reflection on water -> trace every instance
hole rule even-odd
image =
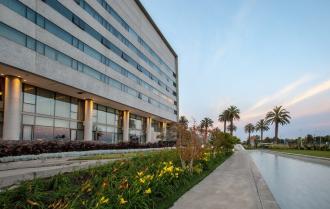
[[[279,205],[283,209],[330,209],[330,167],[328,166],[312,163],[276,155],[259,151],[252,151],[250,154],[265,180]]]

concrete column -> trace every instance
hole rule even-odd
[[[123,114],[123,141],[124,143],[128,143],[129,141],[129,119],[130,115],[129,111],[124,111]]]
[[[152,135],[151,137],[152,133],[151,126],[152,122],[152,118],[148,117],[147,116],[146,125],[146,143],[151,143],[152,141]]]
[[[167,123],[166,122],[162,122],[162,133],[164,137],[163,140],[167,139],[166,138],[167,131],[166,133],[167,130],[166,127],[167,127]]]
[[[4,111],[4,116],[3,135],[3,139],[6,140],[19,140],[20,138],[21,122],[21,99],[22,83],[21,78],[16,77],[12,76],[6,76],[5,80],[5,84]]]
[[[85,113],[84,118],[85,116],[84,123],[84,141],[92,141],[93,139],[93,100],[89,99],[86,99],[85,102]]]

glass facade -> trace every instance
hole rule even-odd
[[[97,104],[94,104],[93,117],[93,140],[100,141],[104,141],[108,143],[112,143],[114,144],[119,143],[123,141],[123,133],[122,129],[123,113],[122,111],[116,110],[112,108]]]
[[[74,70],[78,71],[87,75],[102,82],[112,86],[128,94],[164,110],[172,113],[177,114],[176,110],[152,98],[148,97],[132,88],[131,88],[112,78],[84,64],[51,47],[40,42],[0,22],[0,36],[1,36],[28,48],[37,52],[38,53],[56,61]]]
[[[93,140],[116,144],[128,140],[132,142],[145,143],[147,138],[152,143],[157,134],[162,132],[162,122],[152,120],[152,123],[147,123],[147,118],[136,115],[133,113],[154,111],[149,117],[153,114],[174,119],[178,109],[177,105],[176,84],[177,80],[176,75],[167,65],[117,13],[104,1],[99,0],[91,6],[89,1],[81,0],[74,0],[75,3],[68,8],[57,0],[42,0],[38,2],[53,12],[56,17],[63,17],[69,20],[72,27],[79,27],[76,31],[63,28],[47,14],[42,15],[43,10],[34,11],[25,1],[13,0],[0,0],[1,5],[5,13],[17,18],[27,20],[26,25],[17,25],[5,19],[0,21],[0,38],[4,43],[12,48],[8,52],[19,53],[16,49],[22,50],[23,54],[19,59],[26,59],[23,55],[36,57],[35,64],[38,71],[33,71],[34,68],[9,70],[18,66],[10,59],[0,66],[0,71],[9,77],[0,76],[0,138],[12,140]],[[122,106],[115,107],[130,112],[129,118],[125,119],[125,127],[123,127],[124,116],[123,111],[111,108],[101,95],[95,95],[87,89],[95,83],[123,98],[127,98],[127,102],[120,99],[114,101],[123,102]],[[54,79],[52,72],[57,71],[61,72],[72,73],[79,79],[84,79],[86,83],[79,85],[78,82],[65,85],[59,80],[54,80],[61,88],[53,89],[45,78]],[[100,11],[93,8],[94,6],[100,8],[98,4],[105,8],[115,19],[120,25],[103,17]],[[85,19],[78,17],[78,11],[85,13],[84,17],[97,22],[93,25],[88,25]],[[9,92],[6,109],[4,110],[4,95],[5,81]],[[32,28],[36,30],[35,38],[28,35],[23,26]],[[103,45],[101,50],[90,42],[96,41]],[[78,39],[74,33],[84,33],[84,38]],[[93,29],[102,26],[108,31]],[[49,34],[48,39],[42,39],[41,35]],[[10,99],[20,97],[20,102]],[[95,101],[94,106],[92,101],[84,101],[89,98]],[[15,87],[14,82],[23,82]],[[70,96],[78,94],[80,99]],[[6,120],[4,124],[4,112],[6,112]],[[130,39],[132,34],[137,40]],[[129,33],[121,29],[122,25]],[[77,10],[70,10],[73,5]],[[3,124],[10,128],[3,129]],[[30,73],[38,73],[30,77]],[[74,50],[78,56],[73,56]],[[85,111],[88,117],[84,117]]]
[[[169,82],[173,82],[173,85],[175,85],[175,79],[176,78],[172,79],[165,73],[145,55],[135,46],[124,36],[94,9],[84,0],[75,0],[75,2],[79,5],[87,12],[106,29],[111,33],[120,41],[127,46],[130,50],[136,54],[146,63],[153,69],[157,72]],[[142,39],[138,39],[139,43],[143,46],[147,47],[148,51],[154,53],[150,53],[161,63],[159,64],[164,64],[164,67],[168,67],[153,51],[148,45],[148,48],[146,44]],[[117,13],[116,18],[117,21],[122,20]],[[172,72],[169,68],[165,68],[172,75],[173,77]],[[126,54],[122,54],[127,56],[128,58],[126,61],[129,61],[130,57],[129,57]],[[125,25],[127,25],[127,29],[131,29],[125,22]],[[120,21],[121,25],[123,25],[123,21]]]
[[[2,137],[3,133],[3,127],[4,111],[4,90],[5,84],[4,77],[0,77],[0,137]]]
[[[24,83],[22,87],[22,99],[21,138],[23,140],[84,140],[84,129],[83,125],[84,117],[84,100],[72,97],[66,95],[30,85]],[[123,142],[123,111],[118,110],[102,105],[95,103],[93,111],[93,140],[115,144]],[[130,114],[129,123],[129,141],[143,144],[146,143],[146,129],[147,123],[146,118],[134,114]],[[2,137],[3,119],[3,107],[4,77],[0,77],[0,138]],[[158,136],[162,131],[162,123],[152,119],[151,127],[154,137]]]
[[[118,47],[97,31],[76,15],[69,10],[56,0],[42,0],[44,2],[62,15],[82,30],[84,31],[94,38],[107,48],[120,57],[136,69],[141,70],[141,72],[155,82],[160,86],[170,92],[171,87],[167,85],[147,70],[135,60],[128,55],[124,52]],[[120,41],[128,44],[129,42],[122,34],[119,38]],[[109,28],[106,21],[101,19],[103,27]],[[108,29],[114,34],[118,38],[120,32]],[[171,91],[173,93],[177,91],[174,87]],[[94,16],[98,14],[94,13],[91,15]],[[13,1],[18,1],[16,0],[10,0]],[[99,20],[99,18],[96,19]],[[87,10],[90,11],[92,10]]]
[[[41,15],[35,12],[23,4],[16,0],[7,1],[9,0],[1,2],[9,8],[38,25],[59,38],[75,47],[89,56],[97,60],[103,64],[109,67],[113,70],[129,78],[158,96],[161,97],[171,104],[176,104],[176,101],[174,99],[158,90],[139,78],[135,75],[102,54],[62,29]],[[169,92],[170,92],[168,86],[165,86],[160,82],[154,76],[141,66],[137,65],[136,70],[141,72],[154,82],[158,84]],[[129,62],[132,59],[129,57],[119,49],[116,49],[115,52],[118,56],[122,57],[124,60]],[[56,59],[56,53],[51,51],[51,48],[45,51],[46,56],[52,59]],[[58,59],[64,64],[69,64],[70,61],[64,56],[59,55]],[[35,44],[32,39],[29,39],[27,45],[28,48],[35,50]],[[78,67],[76,63],[73,63],[76,69]],[[110,51],[111,50],[116,48],[110,47]],[[20,41],[19,37],[16,41]],[[134,63],[134,67],[136,66]]]
[[[97,0],[100,5],[118,22],[119,22],[122,27],[126,30],[137,40],[139,44],[145,48],[159,63],[163,68],[164,69],[170,73],[171,73],[174,78],[176,78],[176,73],[164,62],[148,44],[135,32],[133,28],[128,25],[124,19],[120,17],[120,15],[105,1],[107,0]],[[76,1],[80,1],[81,2],[85,0],[74,0]],[[173,86],[176,86],[175,82],[173,82]]]
[[[154,120],[152,120],[151,126],[156,137],[160,135],[162,131],[162,123],[158,121]]]
[[[49,140],[55,139],[78,140],[83,140],[83,124],[84,104],[83,100],[81,100],[58,93],[39,88],[25,84],[23,86],[22,119],[22,129],[21,138],[24,140],[44,139]]]
[[[137,115],[131,114],[130,113],[129,124],[129,138],[131,142],[146,143],[146,118]]]

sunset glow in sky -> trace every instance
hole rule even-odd
[[[291,112],[292,120],[290,125],[280,128],[279,134],[280,138],[303,136],[307,134],[323,135],[330,134],[330,6],[330,1],[326,0],[311,1],[307,0],[274,0],[268,1],[250,0],[141,0],[161,30],[178,54],[179,58],[180,115],[185,115],[190,121],[194,119],[199,122],[205,116],[209,117],[216,121],[218,114],[229,105],[235,105],[241,109],[241,120],[237,123],[238,129],[236,134],[244,140],[247,137],[243,130],[244,125],[250,122],[254,123],[265,116],[266,112],[270,110],[277,105],[282,105]],[[273,136],[273,126],[270,131],[265,136]],[[223,129],[223,125],[216,122],[215,125]]]

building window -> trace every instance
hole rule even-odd
[[[117,143],[122,142],[122,120],[123,116],[122,115],[122,111],[116,110],[112,108],[97,104],[94,105],[93,118],[93,136],[94,140],[107,142],[108,143],[113,143],[113,144]]]
[[[71,108],[70,101],[70,97],[68,96],[63,95],[59,94],[56,94],[55,101],[55,116],[69,118],[71,117],[70,112],[70,106]]]
[[[36,112],[39,114],[50,115],[54,115],[54,93],[46,90],[40,89],[38,89],[37,91],[37,95],[36,106],[37,104]]]
[[[102,73],[86,65],[81,63],[66,55],[40,42],[35,40],[36,44],[36,50],[40,55],[45,55],[45,47],[46,49],[46,53],[48,57],[54,59],[54,52],[55,54],[55,60],[73,69],[83,73],[89,76],[99,80],[114,87],[135,97],[138,98],[141,98],[141,96],[139,97],[139,92],[126,86],[118,81],[113,79]],[[25,43],[16,42],[28,47],[27,41],[31,38],[20,32],[0,22],[0,35],[10,40],[15,40],[15,36],[19,37],[23,37]],[[148,102],[154,106],[163,108],[164,110],[171,111],[171,108],[152,99],[148,97]],[[125,71],[121,71],[126,75],[128,75]],[[154,92],[158,95],[157,91],[152,91]],[[143,85],[149,87],[150,85]],[[11,38],[11,34],[15,34],[12,36]],[[154,78],[151,74],[149,75]],[[119,69],[123,70],[122,68]],[[143,100],[143,95],[142,98]]]
[[[83,140],[83,128],[82,123],[84,111],[84,103],[82,100],[32,86],[24,84],[23,87],[23,103],[22,126],[22,140],[42,139],[51,140],[57,139],[76,140]]]
[[[152,120],[152,124],[151,125],[154,131],[155,132],[156,132],[160,133],[161,131],[161,122],[154,120]]]
[[[131,114],[130,113],[129,126],[129,137],[131,142],[144,143],[146,142],[146,118],[137,115]]]

